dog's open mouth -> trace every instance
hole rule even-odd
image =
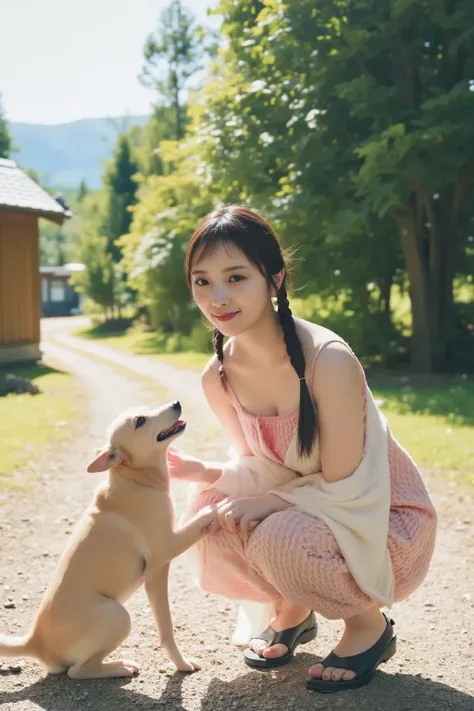
[[[157,441],[160,442],[165,440],[172,436],[181,432],[186,428],[186,423],[183,419],[178,419],[172,427],[167,430],[160,432],[157,436]]]

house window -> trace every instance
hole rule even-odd
[[[51,283],[50,294],[50,298],[51,302],[55,302],[56,303],[65,301],[65,285],[63,281],[57,280],[52,280]]]
[[[48,280],[44,278],[41,281],[42,303],[47,303],[49,299],[48,298]]]

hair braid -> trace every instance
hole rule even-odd
[[[219,367],[219,373],[220,379],[224,387],[226,381],[225,374],[223,366],[224,356],[223,347],[224,339],[224,335],[217,329],[215,329],[213,335],[213,339],[212,339],[215,351],[220,364]]]
[[[284,281],[277,291],[278,314],[284,337],[286,347],[291,363],[299,378],[300,384],[300,401],[298,425],[298,451],[300,455],[309,455],[312,449],[316,434],[317,424],[317,415],[305,377],[305,359],[302,347],[296,331],[294,320],[292,314]]]

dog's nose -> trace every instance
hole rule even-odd
[[[173,409],[177,410],[181,409],[181,405],[179,401],[174,401],[172,404]]]

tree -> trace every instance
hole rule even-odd
[[[113,157],[107,166],[103,180],[106,192],[106,205],[102,233],[106,235],[108,240],[108,249],[116,263],[121,259],[121,250],[116,244],[116,239],[129,232],[132,214],[129,208],[135,204],[137,187],[134,177],[138,170],[138,166],[131,154],[130,142],[126,134],[121,134],[118,138]]]
[[[88,193],[89,192],[86,184],[85,180],[81,180],[77,192],[77,199],[79,203],[82,203],[85,197]]]
[[[201,61],[206,50],[206,36],[203,29],[196,24],[194,14],[182,4],[181,0],[173,0],[161,13],[157,30],[148,37],[144,49],[145,64],[139,79],[146,86],[155,89],[166,105],[173,107],[175,124],[175,140],[181,140],[185,134],[186,117],[184,95],[189,79],[202,68]]]
[[[3,112],[1,98],[1,92],[0,94],[0,158],[9,158],[10,153],[12,149],[12,144],[11,137],[9,131],[7,122]]]
[[[176,136],[174,114],[172,108],[161,106],[155,106],[153,113],[148,122],[143,126],[136,125],[130,128],[127,133],[128,137],[139,167],[139,171],[142,176],[159,175],[163,173],[164,165],[159,152],[159,145],[162,141],[173,140]]]
[[[390,280],[398,270],[400,249],[408,276],[413,319],[412,362],[416,369],[427,371],[443,369],[449,359],[453,340],[453,280],[462,251],[460,227],[472,198],[474,151],[474,83],[474,4],[469,0],[326,0],[281,3],[276,0],[221,0],[218,10],[223,16],[228,46],[224,51],[223,83],[210,85],[201,131],[214,177],[226,187],[225,194],[269,204],[291,240],[302,235],[308,264],[320,283],[334,276],[334,258],[338,252],[343,260],[340,271],[352,283],[360,264],[367,277],[379,283],[381,262]]]
[[[188,240],[199,221],[211,210],[215,203],[199,159],[198,147],[194,141],[189,140],[181,143],[170,141],[161,143],[161,154],[165,169],[163,175],[151,175],[145,181],[141,190],[141,200],[133,209],[133,220],[129,234],[121,238],[120,243],[124,256],[123,264],[128,276],[128,282],[137,292],[139,305],[146,308],[151,326],[158,330],[188,333],[196,320],[197,311],[191,302],[183,271],[183,261]],[[173,164],[173,170],[167,169]]]
[[[109,249],[109,242],[107,237],[100,234],[100,228],[103,223],[104,196],[96,196],[89,194],[85,199],[85,217],[77,250],[77,259],[86,266],[83,272],[75,272],[71,278],[77,289],[93,302],[101,307],[106,319],[118,304],[121,288],[119,267],[114,261]]]
[[[93,230],[88,229],[83,234],[79,251],[79,258],[86,268],[83,272],[76,272],[73,276],[73,281],[79,291],[92,301],[102,307],[105,317],[108,318],[109,312],[115,305],[115,294],[116,282],[115,265],[111,255],[107,249],[107,238],[99,235]]]

